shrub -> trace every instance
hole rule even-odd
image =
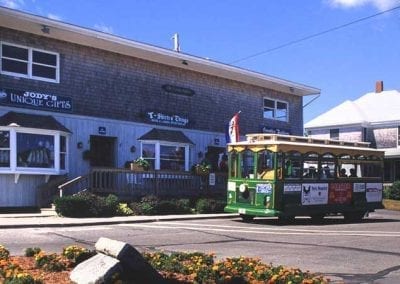
[[[36,280],[30,275],[26,273],[19,273],[11,277],[5,279],[4,284],[38,284],[43,282],[39,280]]]
[[[75,195],[56,198],[54,202],[55,204],[56,212],[60,215],[67,217],[91,217],[112,216],[116,214],[118,205],[118,198],[114,195],[109,195],[105,198],[96,195],[89,192],[82,192]]]
[[[196,212],[201,214],[208,213],[223,213],[226,203],[225,201],[207,198],[202,198],[197,201],[195,206]]]
[[[119,216],[129,216],[134,214],[134,211],[127,205],[129,204],[123,203],[119,203],[117,208],[116,210],[116,214]]]
[[[40,248],[36,247],[32,248],[29,248],[25,249],[25,256],[30,257],[32,257],[39,253],[41,250]]]
[[[69,265],[69,263],[67,259],[54,253],[52,254],[46,254],[46,253],[42,251],[35,255],[35,262],[36,266],[43,269],[47,271],[62,271],[66,269]]]
[[[133,202],[128,205],[132,210],[135,215],[158,215],[179,214],[184,214],[191,213],[190,201],[187,199],[171,199],[161,200],[157,197],[153,195],[149,195],[142,198],[140,202]]]
[[[75,265],[76,265],[88,259],[96,254],[96,252],[94,251],[89,250],[83,247],[81,247],[74,245],[72,245],[67,247],[63,248],[62,256],[63,256],[70,260]]]
[[[389,199],[396,200],[400,200],[400,181],[395,181],[392,186],[388,187],[387,186],[384,190],[384,198]]]
[[[32,276],[27,273],[18,273],[18,274],[11,277],[7,278],[4,280],[4,284],[39,284],[43,283],[43,282],[39,280],[35,280]]]
[[[8,250],[2,245],[0,245],[0,260],[8,260],[10,254]]]
[[[128,205],[130,209],[131,209],[133,213],[131,214],[136,215],[143,215],[142,207],[140,202],[134,201],[136,202],[132,202]]]
[[[141,210],[143,215],[154,215],[155,211],[155,208],[160,201],[157,196],[153,195],[149,195],[143,197],[140,202],[141,204]]]

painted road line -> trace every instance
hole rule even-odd
[[[123,226],[141,228],[163,229],[182,230],[208,231],[221,232],[244,233],[254,234],[277,235],[302,235],[325,236],[355,236],[378,237],[393,237],[397,238],[400,237],[400,233],[391,233],[387,234],[383,233],[366,233],[358,232],[329,231],[327,232],[322,230],[320,231],[315,230],[307,231],[307,230],[292,232],[294,231],[285,231],[281,230],[277,231],[271,230],[264,230],[262,231],[258,229],[257,230],[241,227],[235,227],[227,229],[220,226],[218,228],[187,225],[181,225],[163,224],[164,222],[159,223],[145,224],[120,224],[117,226]]]

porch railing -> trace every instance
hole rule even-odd
[[[220,173],[215,173],[212,184],[210,185],[209,175],[200,176],[185,172],[151,171],[132,171],[127,169],[113,168],[96,168],[91,170],[90,174],[76,178],[59,186],[60,193],[67,195],[76,193],[81,190],[87,189],[94,193],[103,195],[110,194],[115,194],[121,199],[131,199],[135,197],[151,194],[162,196],[187,197],[205,195],[225,195],[227,178],[226,174]]]

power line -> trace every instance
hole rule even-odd
[[[352,21],[352,22],[347,23],[328,29],[308,36],[282,44],[278,46],[259,52],[242,58],[229,63],[234,64],[242,61],[262,55],[285,47],[317,37],[337,30],[341,29],[360,22],[388,13],[400,8],[400,4],[399,6],[394,7],[372,15]]]

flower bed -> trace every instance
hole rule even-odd
[[[174,253],[168,254],[161,252],[144,252],[143,257],[171,283],[251,283],[255,284],[262,283],[303,283],[317,284],[330,283],[328,278],[308,272],[303,272],[298,269],[261,263],[260,259],[244,257],[228,258],[215,261],[215,254],[206,254],[197,252],[189,253]],[[52,283],[63,284],[70,283],[69,274],[75,265],[91,256],[93,252],[77,246],[71,246],[64,248],[62,254],[47,254],[39,249],[27,249],[25,254],[31,256],[9,256],[8,250],[0,245],[0,283],[19,284],[27,284]],[[115,283],[125,283],[120,280]],[[32,257],[31,251],[36,252]]]

